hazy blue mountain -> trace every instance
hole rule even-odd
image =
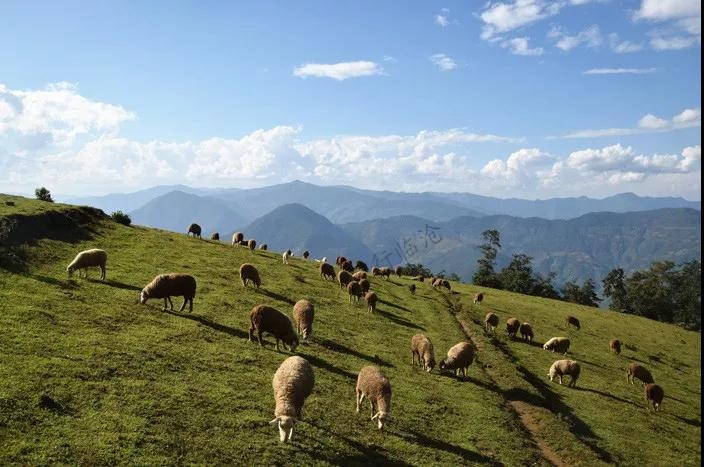
[[[115,211],[121,211],[127,213],[135,210],[143,206],[156,198],[173,191],[178,191],[186,193],[202,195],[206,192],[204,190],[192,188],[184,185],[162,185],[130,193],[116,193],[100,196],[63,199],[57,199],[57,201],[73,204],[90,206],[98,208],[109,214]]]
[[[599,282],[612,268],[621,267],[628,271],[646,268],[654,260],[670,260],[677,263],[701,257],[701,211],[683,208],[666,209],[624,213],[591,213],[571,220],[549,220],[537,218],[521,218],[506,216],[463,217],[444,222],[434,222],[411,216],[406,216],[340,225],[350,235],[363,241],[380,260],[390,253],[389,262],[395,265],[407,262],[424,264],[437,272],[443,269],[459,274],[464,280],[470,280],[480,256],[477,246],[482,242],[481,233],[489,228],[500,231],[502,247],[498,260],[498,269],[506,265],[514,253],[524,253],[533,257],[534,270],[544,275],[553,270],[557,273],[555,284],[562,284],[567,280],[592,278]]]
[[[202,236],[209,238],[212,232],[218,232],[222,240],[229,240],[224,235],[231,232],[245,224],[244,220],[237,210],[234,204],[226,204],[220,199],[204,196],[199,196],[181,191],[172,191],[151,200],[143,206],[129,213],[133,223],[178,232],[186,233],[188,226],[194,222],[200,225],[202,229]]]
[[[300,204],[295,203],[280,206],[267,214],[259,218],[242,230],[246,238],[254,238],[258,244],[266,243],[270,250],[279,251],[291,249],[296,256],[300,256],[304,250],[308,250],[313,258],[327,257],[329,262],[334,262],[336,257],[341,255],[354,259],[358,259],[371,257],[371,251],[361,242],[348,234],[323,216]]]

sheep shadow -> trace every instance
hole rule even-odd
[[[168,309],[162,311],[173,316],[192,320],[218,331],[237,337],[249,339],[249,333],[245,331],[227,326],[213,321],[200,315],[186,314]]]
[[[442,371],[437,373],[442,377],[453,379],[460,382],[466,382],[471,383],[484,389],[495,392],[501,392],[498,386],[492,382],[485,382],[475,378],[471,376],[463,376],[457,375],[452,371]]]
[[[126,290],[140,291],[143,289],[140,287],[112,280],[101,281],[97,280],[89,279],[90,282],[103,283],[108,286]]]
[[[687,424],[691,426],[697,427],[701,427],[701,422],[700,420],[692,419],[688,419],[680,416],[674,415],[673,414],[674,417]]]
[[[627,403],[638,407],[640,406],[632,401],[621,398],[611,394],[594,389],[585,387],[578,387],[580,386],[574,388],[575,390],[580,391],[590,392],[596,394],[600,396],[609,398],[618,402]]]
[[[528,340],[518,337],[517,337],[513,339],[513,341],[525,344],[530,346],[535,347],[542,349],[544,344],[534,340]]]
[[[504,464],[482,454],[444,441],[429,437],[421,432],[411,431],[407,433],[396,431],[389,431],[389,433],[410,443],[415,444],[423,448],[429,448],[446,452],[450,454],[456,455],[467,461],[478,464],[494,466],[501,466]]]
[[[388,312],[381,309],[377,308],[375,312],[383,316],[396,324],[407,327],[420,330],[425,331],[425,328],[421,326],[415,324],[410,321],[400,317],[398,317]]]
[[[384,304],[390,307],[402,310],[409,312],[412,311],[407,308],[393,303],[382,299],[379,299],[379,302]]]
[[[33,274],[28,274],[27,277],[31,278],[38,281],[61,288],[61,289],[72,290],[79,288],[79,284],[73,279],[67,279],[65,280],[43,275]]]
[[[372,356],[369,356],[341,344],[339,344],[328,339],[323,339],[319,341],[319,344],[328,349],[336,352],[345,353],[372,363],[387,367],[393,367],[394,365],[382,359],[376,355]]]
[[[510,401],[522,401],[537,407],[541,407],[546,409],[550,409],[545,399],[541,396],[530,392],[524,389],[520,388],[512,388],[503,392],[503,396],[505,400]]]
[[[357,376],[358,375],[344,369],[338,367],[330,363],[319,357],[305,353],[301,352],[294,352],[299,356],[306,359],[310,363],[316,368],[320,368],[348,379],[352,382],[356,382]]]
[[[285,302],[291,305],[295,305],[295,301],[283,295],[261,288],[258,289],[258,291],[263,294],[273,299]]]

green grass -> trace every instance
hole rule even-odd
[[[320,280],[315,263],[292,257],[284,266],[279,253],[248,250],[153,229],[121,226],[107,218],[86,226],[91,237],[77,242],[43,239],[29,246],[29,273],[17,274],[0,270],[0,299],[2,303],[0,343],[0,464],[141,465],[181,464],[226,465],[288,464],[293,465],[451,465],[466,464],[549,465],[537,445],[546,445],[567,463],[590,465],[606,460],[623,464],[698,464],[700,457],[700,335],[654,322],[553,301],[488,290],[482,306],[472,305],[471,296],[478,288],[453,284],[452,295],[420,283],[415,297],[408,294],[409,279],[370,280],[381,300],[376,314],[370,316],[362,303],[354,305],[336,283]],[[294,301],[307,297],[316,307],[313,340],[296,351],[314,366],[316,383],[290,445],[279,443],[277,429],[269,424],[275,409],[270,379],[288,353],[276,351],[268,335],[266,348],[247,342],[249,310],[259,303],[269,304],[290,315]],[[544,377],[555,356],[519,341],[508,341],[500,330],[497,340],[486,338],[477,324],[490,309],[504,319],[511,315],[533,324],[538,342],[566,332],[561,328],[565,312],[582,319],[582,331],[570,331],[572,356],[584,363],[578,391],[552,384]],[[465,339],[454,313],[468,325],[481,350],[466,380],[425,372],[411,365],[410,336],[421,331],[433,341],[438,362],[451,345]],[[355,379],[361,366],[379,365],[393,384],[392,422],[384,434],[369,420],[369,404],[355,414]],[[193,313],[161,312],[162,299],[138,304],[139,290],[158,273],[186,272],[196,276],[198,287]],[[626,385],[625,368],[633,357],[645,361],[667,393],[661,413],[647,412],[640,387]],[[98,281],[99,270],[91,270],[91,278],[67,280],[65,268],[79,250],[100,246],[109,252],[107,282]],[[36,216],[65,206],[18,198],[15,208],[0,205],[0,217],[13,208]],[[242,288],[237,271],[244,261],[257,266],[263,283],[261,289]],[[619,358],[609,353],[608,340],[614,335],[630,346]],[[526,429],[514,407],[521,402],[533,422]]]

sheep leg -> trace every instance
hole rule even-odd
[[[369,398],[371,408],[371,412],[370,417],[373,417],[376,412],[375,404],[372,398]]]
[[[182,305],[178,311],[181,312],[185,309],[186,304],[188,300],[189,299],[185,296],[184,295],[184,300]],[[192,309],[191,310],[192,312]]]
[[[167,297],[165,297],[164,300],[164,306],[162,311],[167,311],[168,307],[167,309]]]
[[[101,272],[100,280],[105,280],[106,276],[106,269],[104,265],[102,265],[100,266]]]
[[[276,347],[277,351],[280,351],[279,346],[279,340],[280,339],[276,338]],[[284,346],[285,348],[285,345]]]
[[[356,413],[359,413],[360,409],[360,406],[362,402],[364,397],[364,393],[358,390],[356,394]]]
[[[264,346],[262,339],[262,337],[263,331],[258,330],[258,336],[257,334],[258,341],[260,345],[260,346]]]

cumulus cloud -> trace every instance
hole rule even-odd
[[[658,70],[655,68],[595,68],[584,71],[583,74],[591,75],[614,74],[642,74],[653,73]]]
[[[567,52],[577,47],[582,44],[584,44],[588,47],[596,47],[602,44],[602,37],[598,25],[593,25],[575,35],[570,36],[559,27],[553,27],[548,33],[548,37],[556,40],[555,46],[563,51]]]
[[[334,64],[323,64],[311,63],[303,65],[294,69],[293,75],[301,78],[314,77],[323,77],[330,78],[341,81],[347,79],[367,76],[382,75],[384,70],[379,64],[369,61],[354,61],[352,62],[342,62]]]
[[[488,2],[480,15],[480,19],[484,22],[481,35],[482,39],[486,40],[490,40],[497,34],[505,33],[548,17],[556,15],[564,5],[563,2],[555,2],[539,0],[516,0],[512,2]]]
[[[529,43],[529,39],[526,37],[520,37],[507,40],[501,42],[501,47],[508,49],[511,53],[515,55],[528,56],[538,56],[543,54],[544,49],[540,47],[530,48]]]
[[[457,65],[455,61],[450,57],[445,54],[439,53],[441,54],[435,54],[430,57],[430,61],[441,71],[450,71],[456,69]]]
[[[686,17],[693,17],[701,15],[701,2],[697,0],[642,0],[640,8],[635,14],[636,19],[661,21],[670,19]]]
[[[640,8],[634,13],[634,20],[665,24],[665,26],[650,31],[650,44],[653,49],[658,51],[679,50],[691,47],[697,44],[701,44],[701,2],[697,0],[642,0]]]
[[[446,8],[442,8],[440,13],[436,15],[435,16],[435,20],[436,24],[442,27],[446,27],[450,24],[448,18],[450,10]]]
[[[647,114],[638,121],[638,127],[648,129],[662,129],[667,127],[669,123],[668,121],[657,117],[651,114]]]

